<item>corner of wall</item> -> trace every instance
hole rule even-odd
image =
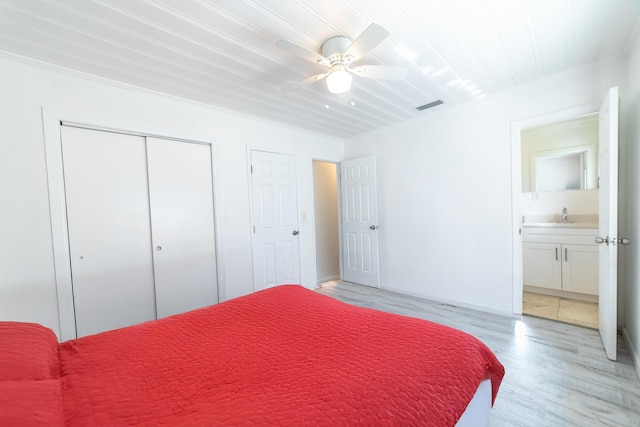
[[[627,328],[623,326],[622,331],[624,340],[628,347],[631,354],[631,358],[635,367],[636,373],[640,380],[640,354],[637,349],[638,349],[628,332]]]

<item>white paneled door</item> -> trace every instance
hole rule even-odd
[[[153,257],[154,264],[157,317],[161,318],[218,302],[216,279],[213,195],[210,145],[147,137],[147,149]]]
[[[599,329],[608,359],[616,360],[617,356],[617,278],[618,208],[617,204],[618,200],[618,87],[610,89],[601,106],[599,120],[599,230],[600,236],[597,241],[600,245],[599,264]]]
[[[287,283],[300,283],[299,262],[299,255],[295,158],[288,155],[252,150],[250,154],[251,160],[251,172],[253,223],[252,247],[253,255],[254,285],[256,291]]]
[[[342,235],[343,271],[342,278],[347,281],[379,288],[378,239],[378,220],[377,197],[376,164],[376,157],[366,157],[342,162],[340,178],[341,183]]]
[[[151,236],[145,143],[145,137],[134,136],[62,126],[61,130],[68,228],[76,326],[76,332],[79,337],[146,321],[156,319],[153,264],[151,252]]]
[[[138,136],[66,126],[62,126],[61,133],[68,236],[76,333],[78,337],[159,318],[216,303],[218,299],[217,290],[211,158],[211,145]]]

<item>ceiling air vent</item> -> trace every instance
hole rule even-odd
[[[438,105],[443,104],[443,102],[442,100],[438,100],[418,107],[415,108],[420,111],[437,106]]]

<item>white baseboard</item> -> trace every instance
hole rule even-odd
[[[631,354],[632,361],[633,361],[638,378],[640,379],[640,351],[629,335],[625,326],[622,329],[624,339]]]
[[[413,292],[408,292],[391,287],[381,286],[380,290],[394,292],[399,294],[411,296],[423,299],[442,304],[446,304],[458,307],[461,307],[487,313],[510,317],[522,317],[519,315],[515,315],[509,310],[504,310],[486,306],[474,304],[464,303],[457,300],[453,300],[445,298],[440,298]]]

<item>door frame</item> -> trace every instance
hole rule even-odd
[[[524,129],[546,125],[599,112],[600,102],[588,104],[531,117],[511,122],[511,151],[512,229],[512,313],[518,315],[522,315],[523,291],[522,238],[521,234],[522,224],[522,208],[521,199],[522,195],[521,138],[521,133]]]
[[[299,203],[300,198],[299,191],[299,182],[298,175],[299,171],[298,158],[297,154],[293,151],[289,151],[285,149],[272,149],[255,145],[247,144],[246,148],[247,182],[249,198],[250,225],[251,255],[252,277],[255,277],[254,272],[255,267],[253,253],[253,230],[255,223],[253,213],[254,204],[253,199],[252,170],[251,155],[252,151],[258,151],[275,154],[291,156],[294,160],[295,167],[296,189],[296,218],[299,231],[301,226]],[[298,247],[298,255],[297,259],[300,285],[302,285],[301,245],[299,236]],[[253,291],[256,292],[256,283],[253,279]]]
[[[211,158],[215,237],[214,238],[218,301],[226,300],[224,277],[223,243],[219,231],[223,226],[219,212],[222,203],[215,184],[223,181],[218,175],[220,168],[216,166],[217,158],[214,154],[214,142],[203,139],[187,139],[164,134],[162,131],[155,133],[145,129],[122,128],[118,124],[118,119],[115,124],[107,118],[96,114],[90,114],[43,106],[42,113],[50,215],[53,258],[59,317],[60,342],[76,338],[77,334],[75,320],[75,315],[69,246],[62,154],[61,126],[68,125],[101,131],[121,133],[137,136],[162,138],[177,141],[211,145]]]

